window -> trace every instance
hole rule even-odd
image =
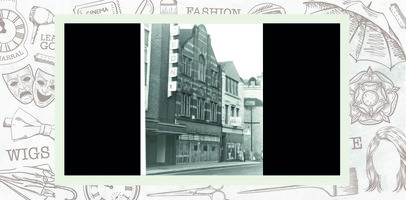
[[[210,120],[213,121],[214,121],[214,113],[215,115],[214,110],[214,103],[210,103],[210,107],[211,105],[210,110]]]
[[[204,74],[205,68],[205,61],[203,56],[201,54],[199,58],[198,69],[198,80],[203,81],[204,83],[205,79],[204,75],[205,73]]]
[[[232,106],[231,109],[231,116],[234,117],[234,111],[235,107]]]
[[[239,110],[240,109],[236,108],[236,117],[239,117]]]
[[[201,111],[200,107],[201,108],[200,104],[201,102],[199,98],[197,100],[197,114],[196,118],[199,119],[200,117],[200,109]]]
[[[191,99],[190,95],[185,95],[186,97],[186,107],[185,105],[186,112],[186,116],[190,116],[190,99]]]
[[[214,151],[215,151],[216,147],[215,146],[211,146],[211,150]]]
[[[201,113],[200,111],[201,117],[201,119],[204,120],[205,118],[205,101],[202,99],[200,99],[201,103],[200,102],[200,107]]]
[[[207,151],[208,150],[207,145],[204,145],[203,147],[203,151]]]
[[[235,95],[238,95],[238,81],[236,81],[228,77],[226,77],[226,92],[228,92]]]
[[[184,66],[183,73],[186,75],[190,76],[191,74],[191,64],[192,60],[189,58],[185,56],[183,56],[183,60]]]
[[[225,124],[228,124],[228,107],[230,106],[226,105],[225,106]]]
[[[185,116],[190,116],[190,102],[191,96],[186,94],[182,94],[181,103],[181,114],[182,116],[187,115]]]
[[[213,117],[215,122],[217,122],[217,103],[214,103],[214,115],[213,113],[214,116]]]
[[[194,151],[197,151],[198,150],[198,146],[196,145],[194,145]]]

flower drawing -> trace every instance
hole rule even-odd
[[[351,123],[358,122],[365,125],[372,125],[381,123],[383,121],[390,122],[389,118],[395,111],[398,98],[397,92],[400,87],[395,87],[393,83],[390,79],[380,72],[374,71],[369,67],[367,71],[361,71],[350,80],[350,111]]]

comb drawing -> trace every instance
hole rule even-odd
[[[225,193],[222,190],[224,186],[217,188],[210,185],[206,187],[188,189],[182,190],[173,191],[157,193],[153,193],[147,194],[147,196],[152,197],[170,197],[175,196],[173,197],[180,196],[206,196],[210,198],[210,200],[227,200]]]
[[[178,12],[177,4],[177,0],[161,0],[160,3],[160,14],[177,14]]]
[[[50,64],[51,65],[55,65],[55,57],[53,56],[42,54],[40,53],[36,53],[34,56],[34,61],[42,63]]]
[[[370,142],[367,150],[366,159],[366,174],[368,178],[369,185],[366,191],[372,191],[376,189],[380,193],[382,190],[381,182],[382,178],[378,173],[374,164],[373,160],[375,151],[379,146],[381,141],[385,140],[393,144],[399,154],[400,159],[399,164],[400,164],[399,169],[397,173],[396,180],[397,185],[394,191],[397,192],[403,189],[406,189],[406,137],[404,133],[400,129],[390,126],[386,126],[388,127],[383,127],[379,129],[374,137]]]
[[[77,199],[77,192],[73,189],[69,187],[63,186],[55,185],[55,175],[52,170],[48,164],[33,166],[25,166],[18,168],[12,169],[0,170],[0,184],[4,185],[23,199],[26,200],[46,200],[50,198],[59,199],[69,200],[73,200]]]
[[[287,190],[306,189],[318,189],[323,191],[329,195],[330,197],[345,196],[354,195],[358,194],[358,182],[357,173],[355,168],[350,168],[350,181],[349,185],[345,186],[339,186],[335,185],[329,186],[314,186],[296,185],[277,187],[248,190],[239,192],[239,194],[250,194],[255,193],[274,192]]]
[[[3,123],[3,127],[6,127],[11,128],[11,137],[13,141],[17,141],[29,138],[40,135],[49,137],[54,140],[54,134],[55,128],[53,125],[45,124],[42,123],[30,114],[20,108],[14,113],[13,117],[9,118],[5,118]]]
[[[355,75],[350,81],[350,111],[351,123],[359,122],[364,125],[371,125],[378,124],[384,121],[389,123],[390,121],[389,117],[393,114],[396,108],[398,97],[397,91],[401,88],[395,87],[393,82],[386,76],[380,72],[374,71],[369,67],[366,71],[362,71]]]
[[[306,10],[305,14],[347,14],[350,18],[350,56],[354,58],[357,61],[368,61],[378,63],[390,69],[391,69],[398,64],[406,61],[406,57],[400,41],[390,26],[384,14],[375,10],[371,9],[371,2],[367,7],[360,1],[343,1],[343,6],[341,7],[337,5],[324,2],[310,1],[304,3],[306,6]]]

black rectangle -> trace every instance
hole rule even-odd
[[[263,49],[263,61],[265,78],[264,87],[264,175],[340,175],[340,23],[330,23],[322,24],[264,24],[263,29],[264,44]]]
[[[86,24],[66,23],[65,28],[64,54],[65,86],[65,131],[64,135],[65,141],[64,157],[65,161],[65,175],[140,175],[140,135],[141,131],[140,122],[141,111],[140,106],[141,85],[140,58],[140,24],[110,24],[106,23],[94,24]]]

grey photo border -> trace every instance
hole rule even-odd
[[[303,14],[295,15],[89,15],[57,14],[55,20],[56,36],[56,61],[55,65],[56,91],[55,103],[56,121],[55,125],[56,129],[55,142],[55,178],[56,184],[65,185],[101,185],[105,184],[124,185],[132,184],[143,185],[205,185],[209,184],[230,185],[291,185],[295,184],[308,185],[348,185],[349,181],[349,142],[348,144],[350,122],[349,111],[349,19],[348,15],[307,15]],[[192,176],[161,175],[155,176],[145,175],[145,112],[141,112],[141,176],[64,176],[64,79],[64,23],[181,23],[192,24],[196,23],[231,24],[294,23],[340,23],[340,122],[340,175],[332,176],[235,176]],[[144,89],[141,85],[141,100],[144,99]],[[141,111],[144,107],[144,101],[141,101]],[[141,84],[144,80],[142,70]],[[144,56],[141,56],[141,65]],[[302,163],[298,163],[299,168]]]

